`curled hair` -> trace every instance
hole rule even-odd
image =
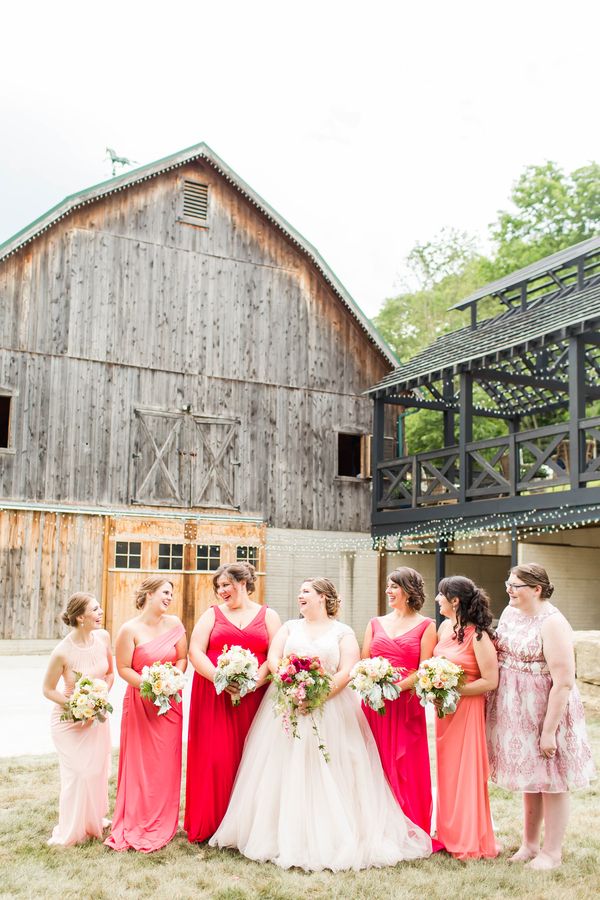
[[[389,574],[388,579],[401,588],[407,595],[406,605],[416,611],[420,610],[426,601],[424,581],[420,573],[409,567],[400,567]]]
[[[136,609],[143,609],[147,598],[147,595],[153,593],[160,588],[163,584],[168,583],[173,589],[173,582],[162,576],[153,575],[146,578],[139,586],[136,591],[135,598],[135,603]]]
[[[456,597],[459,601],[456,610],[456,623],[454,627],[455,637],[459,644],[463,642],[465,628],[469,625],[474,625],[476,630],[476,638],[480,641],[483,632],[487,633],[492,640],[496,636],[491,626],[492,620],[492,613],[490,607],[490,598],[484,590],[476,585],[472,580],[464,576],[451,576],[442,579],[438,586],[438,590],[448,601]]]
[[[77,618],[84,614],[90,601],[95,601],[95,595],[85,592],[76,592],[68,600],[66,608],[61,617],[63,623],[71,627],[77,627]]]
[[[325,607],[327,615],[332,618],[336,616],[339,610],[341,603],[341,599],[338,595],[337,590],[332,581],[325,577],[305,578],[305,582],[310,583],[315,591],[324,597],[325,603]]]
[[[216,595],[217,591],[219,578],[224,575],[239,584],[241,583],[245,584],[247,593],[252,595],[256,588],[255,580],[256,572],[255,568],[252,564],[244,562],[233,563],[221,565],[216,571],[213,577],[213,588]]]
[[[541,566],[534,563],[524,565],[519,565],[510,569],[510,574],[514,574],[522,583],[530,587],[535,587],[539,585],[541,589],[540,599],[545,600],[549,599],[552,595],[554,591],[554,586],[549,580],[546,570]]]

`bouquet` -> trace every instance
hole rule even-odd
[[[141,674],[140,695],[144,698],[150,700],[158,709],[158,715],[166,714],[170,710],[172,698],[177,704],[181,702],[181,691],[185,684],[185,675],[169,662],[164,663],[156,662],[149,666],[144,666]]]
[[[97,722],[104,722],[108,714],[113,712],[113,708],[108,699],[108,684],[102,679],[85,676],[75,671],[76,682],[72,694],[65,704],[64,711],[61,717],[61,721],[76,721],[84,723],[90,720]]]
[[[390,662],[384,657],[379,656],[372,658],[367,658],[360,661],[353,667],[350,673],[350,687],[357,692],[363,702],[380,715],[385,715],[385,700],[395,700],[401,695],[401,689],[397,683],[401,676],[401,670],[392,666]]]
[[[235,706],[239,705],[242,697],[256,689],[258,678],[258,661],[255,655],[249,650],[233,644],[229,649],[226,644],[217,660],[217,665],[214,677],[214,684],[217,695],[221,693],[229,686],[235,683],[239,688],[239,695],[231,695],[231,703]]]
[[[414,689],[423,707],[428,703],[436,703],[438,717],[443,718],[446,714],[455,712],[460,696],[458,689],[465,681],[465,675],[462,668],[443,657],[434,657],[421,663],[417,673],[417,678]]]
[[[298,711],[300,707],[311,718],[313,731],[317,737],[319,749],[328,763],[330,758],[325,745],[320,736],[314,713],[322,707],[331,689],[331,677],[322,666],[318,657],[300,657],[292,654],[282,659],[276,672],[270,677],[276,688],[274,707],[275,713],[281,715],[283,727],[286,734],[291,734],[295,738],[299,737],[298,730]]]

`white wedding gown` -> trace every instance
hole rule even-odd
[[[272,862],[283,868],[298,867],[310,871],[356,869],[395,865],[398,861],[430,856],[432,850],[430,837],[404,816],[386,780],[370,728],[354,692],[346,688],[325,703],[321,714],[315,716],[320,734],[332,759],[327,763],[318,748],[310,717],[299,717],[298,739],[284,733],[280,717],[275,717],[272,706],[275,688],[271,685],[263,700],[249,732],[228,808],[224,818],[209,844],[213,846],[238,848],[249,859]],[[310,639],[303,619],[286,622],[289,632],[283,653],[319,657],[323,666],[332,674],[338,670],[340,659],[339,640],[352,629],[333,620],[330,629],[316,640]]]

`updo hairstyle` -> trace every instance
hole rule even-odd
[[[514,574],[522,583],[530,587],[535,587],[539,585],[541,589],[540,599],[545,600],[549,599],[552,595],[554,591],[554,586],[549,580],[546,570],[538,564],[532,563],[533,564],[521,565],[514,567],[510,570],[510,574]]]
[[[486,632],[492,640],[496,636],[492,628],[492,613],[490,607],[490,598],[484,590],[476,585],[472,580],[464,576],[451,576],[441,580],[437,590],[449,601],[455,598],[459,601],[456,610],[457,623],[454,627],[455,637],[459,644],[463,642],[465,628],[469,625],[475,625],[477,640],[481,640],[482,633]]]
[[[143,609],[147,598],[147,595],[153,593],[160,588],[163,584],[168,583],[173,589],[173,583],[168,579],[162,576],[158,576],[154,575],[147,578],[140,584],[136,591],[135,598],[135,603],[136,609],[140,610]]]
[[[402,589],[407,594],[406,605],[411,609],[417,611],[423,607],[426,599],[424,581],[420,573],[409,567],[401,567],[391,572],[387,577],[391,581]]]
[[[224,575],[239,584],[245,584],[247,593],[250,594],[254,593],[256,586],[255,582],[256,570],[252,564],[244,562],[233,563],[221,565],[216,571],[213,577],[213,588],[216,595],[217,593],[219,578]]]
[[[307,578],[305,581],[311,584],[313,588],[318,594],[323,596],[325,601],[325,607],[327,615],[332,618],[337,616],[341,603],[341,599],[338,594],[335,586],[332,581],[324,577]]]
[[[68,600],[66,608],[61,617],[62,622],[66,625],[72,627],[77,627],[78,623],[77,618],[84,614],[90,601],[95,601],[95,595],[85,592],[76,592]]]

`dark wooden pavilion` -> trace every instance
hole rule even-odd
[[[470,312],[470,325],[445,335],[369,389],[374,402],[372,535],[377,545],[399,553],[411,547],[437,552],[436,576],[443,575],[445,552],[458,535],[508,531],[515,561],[519,536],[551,527],[564,528],[600,521],[600,350],[600,236],[557,253],[481,288],[455,307]],[[440,411],[443,422],[443,447],[411,455],[394,438],[398,415],[409,409]],[[505,434],[485,440],[473,441],[473,425],[475,417],[493,417],[506,423]],[[501,312],[486,318],[484,311],[494,299]]]

